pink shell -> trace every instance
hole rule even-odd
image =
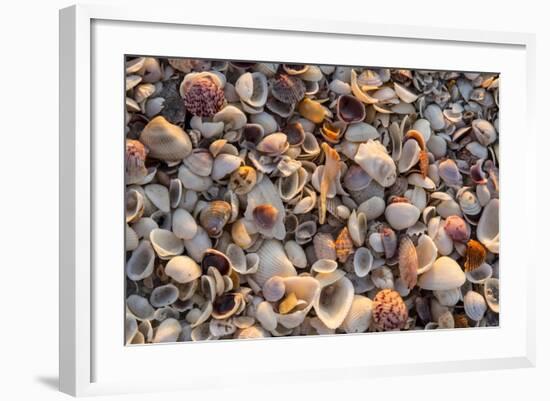
[[[187,110],[194,115],[202,117],[210,117],[217,113],[225,105],[225,99],[223,90],[216,85],[211,79],[204,77],[195,79],[191,82],[185,93],[184,104]]]
[[[447,234],[454,241],[463,242],[467,242],[470,237],[471,233],[470,227],[465,220],[460,217],[456,215],[453,215],[448,217],[445,221],[444,229]]]

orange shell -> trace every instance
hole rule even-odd
[[[409,130],[405,135],[404,140],[413,139],[417,142],[420,147],[421,150],[425,150],[426,146],[423,134],[416,130]]]
[[[455,328],[465,328],[469,327],[468,319],[465,314],[456,314],[452,317],[454,317]]]
[[[338,259],[341,263],[345,263],[350,254],[353,253],[353,242],[350,235],[347,227],[344,227],[340,232],[335,242],[336,254]]]
[[[421,150],[419,157],[419,165],[421,174],[423,178],[426,178],[428,174],[429,164],[429,156],[427,151],[423,150]]]
[[[475,240],[469,240],[467,243],[466,255],[466,259],[464,263],[465,271],[468,272],[474,270],[480,266],[485,262],[486,254],[487,253],[485,247],[479,242]]]

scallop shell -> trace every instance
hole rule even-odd
[[[487,305],[483,296],[475,291],[468,291],[464,297],[464,309],[467,316],[471,319],[475,321],[480,321],[484,316],[487,309]]]
[[[347,315],[342,323],[341,328],[347,333],[361,333],[366,332],[370,325],[372,320],[373,302],[367,297],[360,295],[354,295],[352,303]]]
[[[490,252],[499,254],[500,233],[499,235],[499,199],[492,199],[484,208],[477,227],[477,238]]]
[[[314,308],[319,319],[330,329],[335,329],[341,325],[346,317],[351,307],[354,295],[354,288],[350,280],[343,276],[334,282],[329,278],[324,278],[320,282],[321,290],[318,298],[314,303]],[[332,276],[336,272],[332,272],[327,274]]]
[[[148,277],[153,273],[154,269],[155,253],[151,244],[148,240],[142,240],[137,247],[132,253],[126,264],[126,273],[129,278],[134,281],[138,281]]]
[[[163,116],[157,116],[150,121],[145,127],[142,132],[139,139],[149,150],[149,156],[155,158],[167,161],[174,161],[183,159],[191,153],[192,145],[189,136],[178,126],[171,124]]]
[[[285,277],[298,275],[290,260],[286,256],[283,246],[279,241],[267,239],[263,242],[262,246],[258,249],[257,253],[260,259],[258,270],[255,274],[251,275],[253,280],[261,286],[270,278],[274,276],[278,276]]]
[[[396,171],[396,167],[392,159],[388,154],[384,146],[379,143],[374,141],[372,139],[360,145],[354,159],[354,161],[362,167],[371,177],[384,187],[389,187],[395,182],[397,174]]]
[[[429,290],[449,290],[460,287],[465,282],[466,278],[464,273],[458,264],[452,259],[446,256],[442,256],[435,261],[431,269],[430,269],[421,275],[418,280],[418,287]]]

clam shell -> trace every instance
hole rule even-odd
[[[357,212],[353,210],[348,220],[347,226],[351,239],[356,247],[362,246],[365,242],[367,226],[367,218],[365,213]]]
[[[145,127],[142,132],[139,139],[149,150],[149,156],[158,159],[168,161],[175,161],[183,159],[191,153],[192,145],[189,136],[178,126],[171,124],[163,116],[157,116],[150,121]]]
[[[313,305],[319,319],[330,329],[335,329],[341,325],[346,317],[352,305],[354,294],[354,288],[350,280],[345,277],[342,277],[335,282],[330,284],[321,282],[321,290],[319,296]]]
[[[430,269],[421,275],[418,280],[418,287],[429,290],[449,290],[457,288],[464,284],[466,278],[464,273],[458,264],[452,259],[446,256],[442,256],[435,261],[431,269]]]
[[[246,72],[239,77],[235,84],[235,89],[241,100],[253,107],[258,108],[264,106],[267,100],[268,89],[266,76],[260,72]]]
[[[167,213],[170,212],[170,201],[168,189],[165,186],[157,184],[150,184],[144,187],[147,198],[160,210]]]
[[[488,306],[494,313],[499,313],[499,280],[495,278],[488,278],[484,283],[484,296]]]
[[[247,121],[246,115],[241,110],[234,106],[230,105],[226,105],[225,107],[214,115],[212,119],[213,122],[224,122],[224,131],[226,132],[232,130],[238,130],[244,127]]]
[[[353,263],[353,267],[355,274],[359,277],[366,277],[371,270],[372,269],[374,257],[369,249],[364,247],[359,247],[356,251],[354,255]]]
[[[374,141],[372,139],[360,145],[354,159],[354,161],[362,167],[371,177],[384,187],[389,187],[395,182],[397,174],[396,173],[396,167],[392,159],[388,154],[384,146],[379,143]]]
[[[195,174],[200,176],[207,177],[211,174],[213,165],[213,159],[211,153],[205,149],[197,148],[192,151],[190,155],[183,159],[183,163]]]
[[[489,121],[481,119],[477,119],[472,122],[472,130],[478,141],[480,143],[485,146],[489,145],[496,141],[497,137],[497,133],[495,128]]]
[[[429,104],[424,110],[424,116],[430,123],[431,128],[436,131],[441,130],[445,127],[445,122],[443,114],[441,108],[436,104]]]
[[[458,197],[458,202],[462,211],[466,215],[474,216],[478,215],[481,211],[482,207],[476,195],[469,189],[461,190],[457,195]]]
[[[272,307],[270,303],[266,301],[262,301],[256,308],[256,312],[255,316],[257,321],[262,325],[262,327],[269,331],[275,330],[278,324],[277,320],[277,316]]]
[[[184,188],[195,191],[200,192],[206,191],[212,184],[212,180],[210,177],[206,177],[200,176],[194,173],[185,165],[180,165],[178,172],[178,179],[183,183]]]
[[[145,204],[143,195],[135,189],[130,189],[126,192],[125,199],[125,217],[127,223],[133,222],[137,222],[141,218],[144,213]]]
[[[173,318],[168,318],[162,322],[156,330],[152,342],[157,343],[176,342],[181,334],[182,329],[179,321]]]
[[[167,260],[173,257],[182,253],[184,249],[184,245],[182,241],[171,231],[159,228],[151,231],[150,236],[151,243],[156,253],[160,259]]]
[[[149,320],[153,318],[154,310],[147,298],[134,294],[127,297],[126,304],[128,309],[133,316],[140,320]]]
[[[285,277],[284,279],[286,294],[294,293],[298,300],[304,301],[304,304],[299,308],[295,308],[295,310],[288,314],[277,314],[277,320],[279,324],[286,328],[294,328],[300,325],[304,320],[306,316],[318,299],[320,291],[320,286],[319,281],[314,278],[305,276],[299,276],[295,277]]]
[[[229,154],[219,154],[214,160],[211,174],[211,178],[216,181],[220,181],[225,177],[231,174],[240,167],[243,163],[243,161],[240,157]]]
[[[456,289],[442,290],[436,290],[433,292],[435,296],[441,305],[450,307],[456,305],[461,298],[462,294],[460,288],[454,288]]]
[[[421,149],[417,141],[412,139],[407,140],[403,146],[402,153],[398,163],[399,172],[404,172],[408,171],[415,165],[419,162],[420,157]]]
[[[370,220],[376,219],[384,213],[386,206],[384,199],[378,196],[373,196],[359,205],[357,209],[357,213],[364,213],[366,218]]]
[[[191,258],[187,256],[176,256],[169,260],[165,268],[165,272],[167,276],[168,276],[177,282],[183,284],[193,281],[199,278],[202,274],[200,266]]]
[[[171,284],[167,284],[154,288],[150,297],[150,301],[151,305],[157,308],[163,307],[171,304],[175,302],[178,298],[179,293],[178,289],[175,285]]]
[[[139,244],[139,238],[137,233],[131,227],[126,224],[125,229],[125,250],[128,251],[132,251],[136,249]]]
[[[336,251],[334,239],[332,235],[328,233],[317,233],[313,239],[314,248],[317,259],[321,259],[336,260]]]
[[[471,319],[475,321],[480,321],[484,316],[487,309],[487,305],[483,296],[475,291],[468,291],[464,297],[464,309],[467,316]]]
[[[196,235],[197,231],[197,225],[195,220],[189,212],[184,209],[178,208],[173,212],[172,217],[172,230],[177,237],[183,240],[190,240]]]
[[[371,299],[361,295],[354,295],[351,306],[341,326],[342,329],[347,333],[361,333],[366,332],[371,323],[373,304]]]
[[[276,302],[280,300],[284,297],[286,291],[286,287],[285,282],[283,277],[277,276],[273,276],[267,280],[264,284],[262,288],[262,292],[265,299],[270,302]]]
[[[499,199],[492,199],[484,208],[477,227],[477,238],[490,252],[498,254],[499,250],[500,237],[499,230]]]
[[[403,202],[398,202],[390,204],[386,207],[385,214],[386,219],[391,226],[396,230],[402,230],[410,227],[414,225],[418,220],[420,216],[420,212],[418,208],[411,204]]]
[[[126,273],[129,278],[134,281],[138,281],[148,277],[153,273],[154,269],[155,253],[151,244],[148,240],[142,240],[137,247],[132,253],[126,264]]]
[[[263,127],[264,133],[266,135],[276,132],[278,130],[278,126],[277,122],[274,117],[270,114],[266,112],[264,112],[257,114],[252,114],[250,117],[250,122],[254,124],[258,124]]]
[[[272,229],[265,229],[259,226],[257,231],[267,238],[275,238],[280,240],[284,239],[286,232],[284,224],[285,209],[278,191],[270,180],[266,178],[257,183],[251,191],[247,195],[247,206],[244,214],[245,218],[251,221],[254,219],[253,212],[258,205],[269,204],[276,208],[278,212],[275,224]]]
[[[319,259],[312,265],[311,270],[320,273],[330,273],[336,270],[338,266],[338,264],[335,260],[327,259]]]
[[[296,268],[305,268],[307,265],[307,260],[305,252],[301,246],[295,241],[290,240],[284,244],[284,248],[286,252],[288,258],[291,262]]]
[[[432,239],[427,235],[423,234],[419,237],[417,245],[416,251],[418,258],[418,269],[417,274],[419,275],[424,273],[432,267],[437,257],[438,251],[436,246]]]
[[[466,277],[469,282],[475,284],[479,284],[483,283],[488,279],[492,277],[493,271],[492,266],[487,263],[483,263],[475,269],[466,272]]]
[[[188,240],[184,240],[184,245],[187,253],[191,258],[197,262],[201,262],[204,252],[213,246],[210,238],[205,230],[201,226],[197,226],[197,232],[194,237]]]
[[[128,314],[127,314],[125,318],[125,344],[129,344],[132,340],[138,331],[138,327],[137,322],[135,318]]]
[[[224,201],[214,200],[201,210],[199,220],[201,225],[211,237],[217,237],[221,234],[224,227],[230,219],[232,211],[230,204]]]
[[[371,275],[370,275],[374,285],[378,288],[383,289],[394,289],[394,279],[393,274],[390,268],[386,266],[382,266],[371,271]]]
[[[287,257],[280,241],[269,239],[263,242],[262,246],[258,249],[257,253],[260,259],[258,270],[255,274],[251,275],[253,280],[261,286],[270,278],[274,276],[279,276],[283,277],[292,276],[296,276],[297,272],[291,262]]]

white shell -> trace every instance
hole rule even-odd
[[[171,284],[167,284],[161,286],[155,287],[151,293],[150,298],[150,302],[153,307],[160,308],[169,305],[173,303],[178,299],[179,291],[175,285]]]
[[[454,306],[461,298],[462,294],[460,288],[455,288],[448,290],[436,290],[433,292],[435,297],[436,297],[441,305],[446,306]]]
[[[466,277],[468,281],[475,284],[479,284],[483,283],[492,276],[493,272],[492,266],[487,263],[484,263],[472,271],[466,272]]]
[[[167,260],[174,256],[178,255],[182,253],[184,249],[184,244],[173,232],[163,229],[158,228],[151,231],[150,235],[151,243],[155,251],[161,260],[162,259]]]
[[[346,317],[351,307],[354,295],[354,288],[350,280],[345,277],[342,277],[334,283],[327,284],[321,281],[321,291],[319,297],[313,305],[319,319],[330,329],[335,329],[341,325]]]
[[[420,155],[421,150],[419,145],[417,141],[413,139],[408,139],[403,146],[401,158],[399,159],[398,166],[399,172],[405,172],[409,170],[418,163]]]
[[[430,140],[432,129],[431,131],[431,126],[429,121],[425,119],[417,119],[414,123],[412,127],[412,129],[419,131],[422,135],[423,136],[426,143]]]
[[[347,226],[349,234],[355,246],[362,246],[365,242],[366,233],[367,227],[367,218],[365,214],[360,212],[358,214],[354,209],[348,220]]]
[[[131,225],[132,229],[133,229],[140,239],[145,239],[149,240],[149,236],[151,231],[156,228],[159,228],[156,221],[149,217],[143,217]]]
[[[359,205],[356,212],[363,212],[366,216],[367,220],[373,220],[378,218],[384,213],[386,206],[385,202],[383,198],[377,196],[373,196]]]
[[[287,256],[293,265],[298,268],[305,268],[307,265],[307,260],[306,255],[304,250],[296,241],[290,240],[285,243],[284,248],[286,252]]]
[[[457,288],[464,284],[466,278],[464,273],[456,261],[446,256],[442,256],[435,261],[431,269],[430,269],[420,276],[418,280],[418,287],[429,290],[449,290]]]
[[[477,228],[477,236],[480,242],[492,253],[499,253],[500,236],[499,231],[499,199],[492,199],[484,208],[479,222]]]
[[[277,326],[277,316],[272,307],[270,303],[266,301],[262,301],[256,308],[256,312],[255,316],[257,321],[262,325],[262,327],[269,331],[275,330]]]
[[[176,342],[182,330],[181,326],[178,320],[172,318],[168,318],[163,321],[156,330],[152,342],[155,343]]]
[[[193,238],[188,240],[184,240],[185,249],[187,254],[193,259],[197,262],[200,262],[205,251],[213,246],[210,238],[205,230],[201,226],[197,226],[197,233]]]
[[[353,260],[353,266],[355,274],[359,277],[364,277],[368,275],[372,268],[373,264],[374,258],[370,250],[364,247],[359,247],[355,252]]]
[[[372,301],[367,297],[360,295],[354,295],[352,303],[347,315],[342,323],[341,328],[347,333],[361,333],[366,332],[371,323],[372,315]]]
[[[335,260],[327,259],[319,259],[312,265],[311,270],[320,273],[330,273],[336,270],[338,266],[338,264]]]
[[[164,186],[159,184],[150,184],[145,186],[144,190],[147,197],[158,209],[164,212],[170,212],[170,202],[168,189]]]
[[[220,180],[227,176],[239,168],[243,161],[240,157],[229,154],[222,153],[217,156],[214,161],[212,169],[211,178],[216,181]]]
[[[386,266],[382,266],[373,270],[370,275],[372,281],[375,286],[380,289],[393,289],[395,286],[394,281],[393,274],[390,268]]]
[[[261,286],[271,277],[276,276],[286,277],[291,276],[296,276],[297,273],[292,263],[287,257],[281,242],[267,239],[263,242],[262,246],[258,249],[257,253],[260,259],[259,264],[258,271],[252,275],[252,279]]]
[[[415,206],[411,204],[404,202],[397,202],[391,204],[386,207],[385,214],[386,219],[391,226],[396,230],[402,230],[410,227],[414,225],[418,220],[420,216],[420,210]]]
[[[396,181],[396,167],[392,158],[388,154],[384,146],[381,144],[370,139],[366,143],[362,143],[359,147],[354,159],[354,161],[358,164],[375,180],[381,185],[385,187],[391,186]]]
[[[464,297],[464,309],[467,316],[471,319],[475,321],[480,321],[486,313],[487,307],[484,297],[480,294],[474,291],[468,291]]]
[[[154,309],[146,298],[135,294],[132,294],[127,298],[126,303],[128,309],[133,316],[140,320],[148,320],[153,319]]]
[[[125,232],[125,250],[128,251],[132,251],[136,249],[139,244],[139,238],[137,233],[127,224],[126,223]]]
[[[177,237],[183,240],[189,240],[193,238],[197,232],[197,225],[195,220],[191,214],[185,209],[178,208],[173,212],[172,217],[172,230]]]
[[[247,195],[247,206],[243,216],[250,221],[254,221],[253,212],[257,205],[269,204],[275,207],[278,211],[274,227],[270,230],[265,229],[258,227],[258,232],[262,234],[267,238],[275,238],[281,240],[283,240],[286,234],[286,230],[284,224],[284,219],[286,212],[280,196],[276,188],[269,178],[264,178],[254,186],[254,187]]]
[[[138,281],[150,276],[154,270],[155,253],[149,241],[147,240],[142,240],[137,247],[132,253],[126,265],[126,273],[129,278],[134,281]]]
[[[351,142],[365,142],[371,139],[376,139],[380,137],[380,134],[375,127],[371,125],[364,122],[358,122],[349,125],[346,129],[344,137],[347,140]]]
[[[435,261],[437,257],[438,251],[436,246],[432,239],[427,235],[424,234],[420,235],[416,249],[418,260],[418,268],[417,272],[419,275],[424,273],[430,269]]]
[[[200,266],[191,258],[187,256],[176,256],[169,260],[165,267],[165,273],[170,277],[177,282],[182,284],[190,282],[197,279],[201,276],[202,272]]]
[[[179,168],[178,173],[178,177],[181,181],[184,187],[184,188],[199,192],[205,191],[212,186],[212,180],[210,177],[206,177],[200,176],[194,173],[186,166],[182,164]]]
[[[241,100],[253,107],[258,108],[263,106],[267,100],[268,91],[267,80],[264,74],[259,72],[246,72],[239,77],[235,84],[235,89]]]
[[[304,308],[296,310],[291,313],[283,315],[277,313],[277,321],[283,326],[287,328],[294,328],[300,325],[304,320],[306,316],[318,299],[320,291],[320,286],[319,281],[314,278],[306,276],[297,276],[295,277],[285,277],[284,279],[286,294],[294,293],[298,300],[306,301],[303,307]]]

